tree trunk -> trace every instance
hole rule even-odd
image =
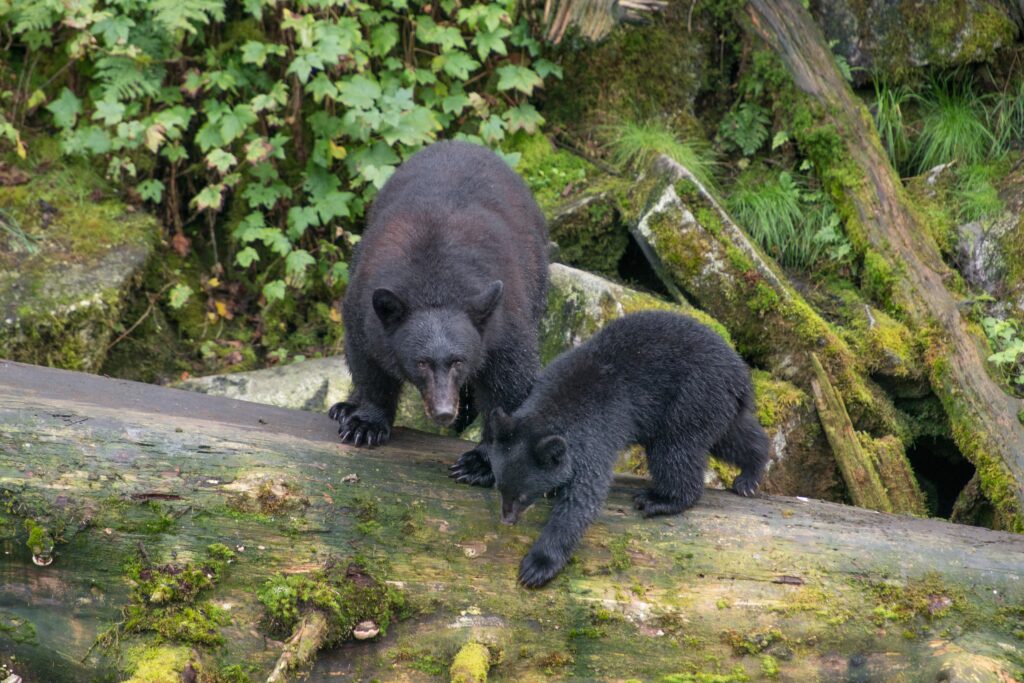
[[[1009,528],[1024,532],[1024,427],[1018,417],[1022,402],[1006,394],[987,373],[985,359],[988,354],[986,341],[971,330],[946,285],[953,278],[920,217],[916,214],[879,141],[871,116],[843,79],[819,28],[801,4],[787,0],[751,0],[746,6],[755,32],[781,57],[798,91],[793,111],[804,115],[793,119],[805,128],[793,132],[802,150],[810,157],[845,219],[847,232],[865,257],[865,287],[923,331],[933,331],[933,348],[929,350],[931,386],[947,411],[958,447],[978,468],[982,489]]]
[[[515,586],[517,564],[537,534],[549,508],[542,504],[517,528],[499,525],[495,491],[457,485],[446,478],[446,467],[466,446],[461,442],[399,429],[389,446],[368,451],[342,446],[327,416],[0,361],[0,534],[6,558],[0,566],[0,650],[4,664],[29,681],[83,681],[118,670],[136,680],[267,680],[292,634],[273,630],[256,595],[275,573],[314,579],[325,566],[356,568],[352,585],[388,585],[396,618],[377,639],[344,643],[319,653],[309,680],[425,680],[446,673],[456,653],[470,640],[489,647],[492,680],[599,679],[692,680],[709,673],[731,681],[773,676],[782,681],[844,680],[1011,680],[1022,676],[1024,537],[790,497],[745,499],[710,490],[697,507],[678,517],[642,520],[629,505],[642,480],[618,478],[603,514],[586,535],[572,564],[546,589],[530,591]],[[342,604],[354,621],[383,606]],[[304,634],[316,620],[303,618],[292,651],[304,648]],[[152,617],[173,614],[181,623]]]

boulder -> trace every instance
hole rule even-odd
[[[855,83],[859,86],[869,82],[874,74],[891,81],[903,80],[919,67],[953,68],[972,63],[990,61],[999,50],[1012,45],[1018,29],[1009,13],[1009,4],[994,0],[941,0],[925,2],[918,0],[812,0],[810,9],[836,54],[844,58],[850,66]]]
[[[35,172],[4,173],[0,192],[0,357],[41,365],[96,372],[102,364],[130,293],[160,238],[161,228],[155,219],[109,197],[100,178],[87,168],[47,165],[34,163]]]

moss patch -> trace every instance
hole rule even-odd
[[[183,679],[182,672],[192,658],[189,648],[178,646],[136,646],[128,650],[126,654],[126,669],[132,674],[126,683],[180,683]]]
[[[450,668],[450,683],[486,683],[488,670],[490,666],[490,653],[487,647],[477,642],[469,642],[461,648],[455,657]]]

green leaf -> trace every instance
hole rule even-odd
[[[349,279],[349,268],[347,263],[343,262],[337,262],[332,265],[330,273],[331,278],[341,283],[347,283]]]
[[[470,104],[469,98],[463,93],[459,92],[447,96],[443,98],[441,103],[443,113],[458,114]]]
[[[286,286],[283,280],[275,280],[264,284],[262,291],[263,295],[268,304],[278,301],[283,300],[286,292]]]
[[[286,273],[293,276],[300,276],[305,273],[305,270],[316,263],[315,259],[304,249],[295,249],[288,254],[285,260]]]
[[[219,120],[219,129],[223,144],[229,144],[234,140],[243,134],[248,126],[256,122],[258,118],[249,105],[245,104],[239,104],[229,111],[224,113]]]
[[[287,216],[288,231],[289,235],[293,240],[297,240],[310,226],[316,226],[320,224],[320,219],[314,206],[294,206],[289,209]]]
[[[416,19],[416,39],[423,43],[439,46],[442,53],[446,52],[455,48],[465,48],[466,44],[460,30],[453,26],[444,26],[437,24],[430,16],[422,16]]]
[[[480,66],[480,63],[467,53],[459,50],[452,50],[443,53],[432,61],[432,67],[434,71],[442,71],[448,75],[459,80],[464,81],[469,79],[470,72]]]
[[[253,263],[259,260],[259,255],[257,251],[250,246],[246,246],[236,254],[235,261],[238,265],[244,268],[248,268]]]
[[[506,45],[504,39],[509,36],[511,32],[503,26],[500,26],[494,30],[478,32],[473,39],[473,43],[481,60],[485,60],[491,52],[505,56],[508,54]]]
[[[335,190],[328,193],[317,200],[315,205],[321,221],[325,224],[329,221],[335,218],[346,218],[351,215],[350,204],[354,197],[353,193],[340,191]]]
[[[563,71],[562,67],[544,58],[533,60],[532,67],[540,77],[546,79],[548,76],[553,75],[558,79],[563,79]]]
[[[338,86],[339,95],[338,99],[347,106],[360,109],[369,109],[373,107],[377,99],[381,97],[382,93],[380,85],[373,79],[364,75],[357,75],[348,80],[341,82]]]
[[[774,135],[772,140],[771,147],[772,151],[785,144],[789,141],[789,137],[788,132],[784,130],[780,130]]]
[[[510,64],[497,68],[496,72],[499,76],[498,89],[502,91],[513,89],[520,91],[527,95],[532,95],[534,89],[544,83],[539,75],[531,69],[517,65]]]
[[[137,188],[139,194],[144,201],[148,201],[154,203],[160,203],[165,186],[160,180],[154,179],[150,179],[140,183]]]
[[[522,130],[529,134],[537,133],[538,127],[544,124],[544,119],[532,104],[524,103],[509,109],[501,116],[508,123],[508,132],[513,133],[519,130]]]
[[[199,211],[210,210],[216,212],[220,210],[223,202],[223,191],[224,187],[221,183],[214,185],[208,185],[201,190],[191,202]]]
[[[219,148],[213,150],[207,155],[205,159],[207,167],[216,170],[222,175],[226,173],[231,168],[237,164],[237,158],[231,153]]]
[[[319,72],[312,81],[307,84],[306,90],[312,94],[316,103],[321,103],[326,96],[332,99],[336,99],[338,95],[338,89],[325,72]]]
[[[480,125],[480,135],[487,143],[494,143],[502,140],[505,136],[505,124],[498,115],[491,115],[487,120]]]
[[[194,292],[191,287],[186,284],[180,283],[172,287],[168,296],[170,307],[176,310],[181,309],[187,302]]]
[[[200,127],[195,136],[195,141],[201,151],[206,152],[212,148],[219,147],[225,143],[220,133],[219,127],[211,121],[209,121]]]
[[[371,32],[370,39],[370,53],[375,56],[380,57],[384,57],[398,44],[399,40],[398,23],[390,22],[375,27]]]
[[[55,124],[59,127],[64,129],[68,129],[74,126],[78,116],[82,113],[82,109],[81,100],[72,93],[70,89],[64,87],[59,96],[45,108],[53,115]]]

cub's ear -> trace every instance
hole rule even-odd
[[[492,410],[490,418],[490,425],[493,437],[498,438],[512,434],[515,427],[515,420],[511,417],[507,415],[501,407],[497,407]]]
[[[372,294],[372,305],[385,330],[389,333],[402,322],[407,314],[407,306],[394,292],[385,288],[378,288]]]
[[[555,469],[565,461],[567,448],[567,443],[563,437],[556,435],[550,435],[539,440],[534,450],[534,456],[537,463],[542,469]]]
[[[468,307],[468,312],[470,317],[477,326],[483,326],[487,321],[501,300],[503,293],[503,282],[498,279],[489,285],[480,293],[470,300]]]

